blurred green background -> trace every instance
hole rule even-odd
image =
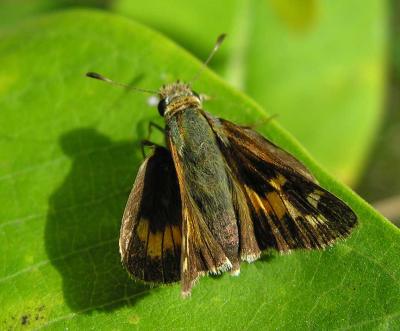
[[[400,61],[398,42],[400,14],[398,1],[321,1],[315,0],[215,1],[152,1],[104,0],[100,1],[2,0],[0,4],[0,21],[3,31],[14,28],[20,22],[46,13],[79,7],[92,7],[117,13],[134,19],[157,30],[174,40],[199,58],[205,59],[217,35],[224,31],[230,36],[210,66],[231,84],[255,99],[307,148],[317,161],[335,176],[354,188],[359,194],[393,220],[398,220],[400,213],[400,180],[398,173],[400,162],[400,151],[399,104],[398,97]]]

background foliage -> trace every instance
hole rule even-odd
[[[385,46],[384,8],[380,1],[359,5],[357,1],[346,2],[347,11],[327,1],[310,1],[294,10],[283,2],[270,1],[262,6],[239,1],[227,7],[181,6],[155,9],[143,4],[133,9],[128,1],[104,2],[99,6],[139,20],[164,32],[200,57],[205,58],[217,34],[224,30],[232,35],[212,63],[215,69],[237,87],[252,95],[268,112],[207,70],[195,88],[215,98],[205,106],[212,113],[242,123],[264,123],[258,130],[303,160],[317,176],[323,186],[345,199],[359,215],[361,224],[351,238],[323,252],[297,252],[285,257],[269,252],[261,262],[243,266],[240,277],[202,278],[190,300],[180,300],[178,285],[151,289],[130,280],[120,264],[117,243],[121,213],[141,159],[138,143],[145,135],[149,119],[163,122],[147,104],[146,96],[128,93],[84,78],[85,71],[97,70],[124,82],[155,89],[165,82],[193,77],[201,63],[162,36],[126,18],[94,11],[65,11],[73,2],[23,2],[19,7],[7,2],[1,4],[7,11],[1,10],[0,73],[0,106],[3,125],[0,134],[0,197],[3,207],[0,211],[0,286],[0,328],[103,329],[219,329],[229,327],[240,329],[322,329],[399,328],[399,232],[355,195],[328,176],[276,122],[281,123],[298,137],[318,160],[348,182],[355,182],[379,122]],[[353,25],[341,24],[344,11],[353,19]],[[185,15],[178,15],[174,26],[168,13],[181,13],[184,8]],[[278,114],[277,120],[265,122],[270,114]],[[225,17],[228,25],[209,17]],[[355,40],[361,44],[357,47],[350,47]]]
[[[198,0],[190,1],[176,0],[172,2],[162,1],[141,2],[125,0],[109,1],[105,0],[99,1],[92,0],[80,1],[65,0],[56,2],[48,0],[24,1],[17,7],[12,0],[3,12],[3,23],[13,22],[21,16],[53,11],[84,4],[107,9],[137,20],[162,32],[202,59],[206,57],[217,35],[226,31],[229,36],[217,59],[210,65],[231,84],[249,94],[271,113],[278,115],[280,123],[300,141],[324,167],[349,184],[354,184],[360,176],[381,118],[386,44],[386,8],[384,2],[377,0],[363,2],[356,0],[349,1],[287,0],[251,1],[240,0],[211,2]]]

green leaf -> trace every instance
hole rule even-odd
[[[267,122],[260,132],[304,161],[325,187],[348,202],[360,217],[360,224],[350,238],[324,251],[299,251],[285,257],[270,251],[263,260],[249,265],[243,264],[240,277],[201,278],[189,300],[181,300],[179,284],[151,289],[130,279],[121,266],[117,243],[122,212],[141,160],[139,141],[145,137],[149,119],[163,123],[155,109],[147,105],[147,95],[129,92],[83,77],[86,71],[98,71],[119,81],[151,89],[177,79],[188,80],[200,69],[201,63],[179,47],[158,34],[129,20],[95,11],[72,11],[39,18],[0,35],[0,107],[1,111],[0,148],[0,310],[0,329],[42,328],[78,330],[143,329],[159,330],[186,329],[198,330],[213,329],[398,329],[400,309],[399,263],[400,231],[386,221],[357,196],[323,172],[299,144],[273,120]],[[195,85],[196,90],[214,98],[205,105],[207,111],[242,124],[260,123],[268,118],[268,114],[249,98],[234,90],[208,69]]]
[[[369,1],[347,0],[326,1],[312,0],[226,1],[179,0],[172,3],[167,1],[143,1],[117,0],[113,5],[114,10],[134,18],[165,33],[202,58],[206,57],[212,43],[220,32],[228,32],[226,44],[221,51],[222,59],[211,64],[230,83],[245,92],[271,113],[278,115],[280,123],[300,141],[324,167],[349,184],[354,184],[361,175],[365,161],[380,124],[383,105],[385,58],[387,35],[386,2],[378,0]]]
[[[212,42],[220,32],[227,32],[229,37],[220,53],[219,60],[214,60],[211,65],[231,84],[247,93],[272,113],[279,116],[281,124],[291,132],[314,156],[320,163],[339,178],[350,184],[355,184],[362,174],[366,158],[380,126],[383,98],[385,55],[387,41],[386,22],[386,3],[378,0],[363,2],[356,0],[321,1],[315,0],[274,0],[253,2],[238,0],[212,2],[177,0],[173,2],[158,0],[137,2],[124,0],[60,0],[56,2],[49,0],[4,0],[0,5],[0,25],[10,26],[14,22],[40,13],[54,11],[73,6],[93,6],[115,11],[134,18],[166,34],[198,56],[204,59],[208,54]],[[313,124],[312,135],[309,123]]]

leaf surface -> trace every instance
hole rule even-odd
[[[135,2],[127,0],[116,0],[112,6],[113,10],[138,20],[166,34],[201,58],[205,59],[217,35],[225,31],[228,35],[226,43],[220,51],[221,55],[211,64],[227,81],[253,98],[272,114],[277,115],[281,124],[299,140],[311,153],[317,161],[337,177],[349,184],[356,183],[362,172],[367,157],[380,125],[383,108],[387,34],[386,29],[387,19],[385,2],[377,0],[362,2],[355,0],[278,0],[258,1],[228,0],[223,1],[179,0],[172,3],[167,1]]]
[[[179,285],[150,288],[130,280],[120,263],[118,240],[121,215],[141,159],[139,141],[146,137],[148,121],[163,123],[156,110],[148,105],[148,95],[128,92],[84,77],[86,71],[98,71],[119,81],[150,89],[178,79],[191,79],[202,64],[188,53],[164,37],[130,20],[96,11],[68,11],[39,18],[2,33],[0,43],[0,102],[1,115],[0,142],[0,305],[0,324],[2,329],[47,328],[56,330],[113,329],[169,330],[270,329],[398,329],[400,309],[399,263],[400,239],[399,231],[353,193],[326,174],[300,145],[273,120],[265,121],[270,115],[249,98],[233,89],[208,69],[195,85],[195,90],[213,97],[205,106],[206,111],[242,124],[265,123],[258,130],[307,164],[323,186],[345,200],[356,211],[361,223],[349,239],[321,252],[298,251],[286,256],[270,252],[262,260],[249,265],[243,263],[240,277],[201,278],[189,300],[181,300]]]

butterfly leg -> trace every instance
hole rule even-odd
[[[145,139],[146,140],[141,140],[140,145],[141,143],[141,148],[143,159],[147,158],[146,157],[145,151],[145,147],[162,147],[162,146],[155,143],[149,140]]]
[[[148,140],[150,139],[153,128],[157,129],[158,130],[164,134],[165,133],[165,129],[156,123],[151,121],[150,121],[148,125],[148,132],[146,140]]]

